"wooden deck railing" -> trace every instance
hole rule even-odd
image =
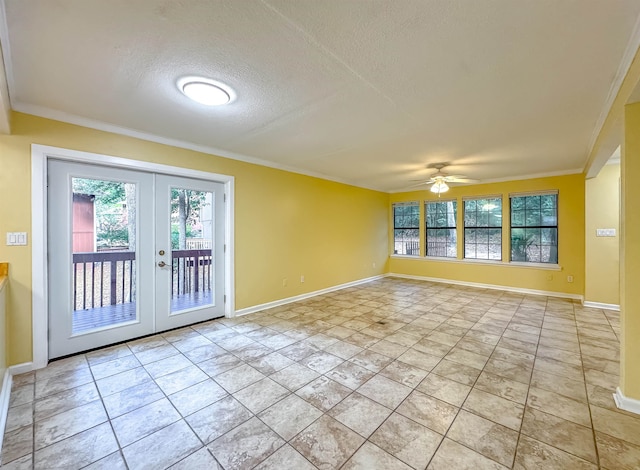
[[[74,277],[73,281],[74,297],[74,310],[83,310],[118,304],[130,303],[135,301],[135,252],[131,251],[109,252],[97,252],[73,253],[73,259]],[[172,250],[172,297],[198,292],[211,290],[212,277],[212,249],[197,249],[195,250]]]

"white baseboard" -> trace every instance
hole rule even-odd
[[[12,366],[11,365],[8,369],[9,371],[12,376],[18,375],[29,372],[35,370],[33,362],[28,362],[26,363],[19,364]]]
[[[547,291],[523,288],[499,285],[487,284],[440,278],[393,273],[388,273],[386,277],[394,277],[426,281],[449,284],[488,289],[499,290],[518,293],[571,299],[583,301],[583,296],[578,294],[564,293],[551,291]]]
[[[620,305],[616,304],[611,304],[596,302],[588,301],[584,300],[586,301],[583,301],[582,305],[586,307],[603,309],[615,311],[620,311]]]
[[[618,408],[633,413],[640,414],[640,400],[629,398],[624,396],[619,387],[618,387],[613,395],[614,400]]]
[[[235,316],[241,316],[272,308],[306,299],[327,293],[359,285],[383,278],[387,276],[386,274],[379,275],[350,282],[315,291],[262,304],[257,305],[241,309],[235,311]]]
[[[12,381],[12,375],[8,369],[6,369],[3,377],[0,392],[0,449],[2,448],[3,438],[5,429],[9,406]]]

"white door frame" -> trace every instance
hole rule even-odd
[[[225,259],[225,317],[233,317],[235,313],[234,256],[234,176],[219,174],[148,162],[36,144],[31,145],[31,199],[32,224],[31,231],[32,259],[32,306],[33,370],[47,366],[48,360],[48,304],[47,253],[47,163],[50,158],[75,162],[110,166],[134,170],[194,178],[224,183],[226,200],[225,209],[225,241],[226,246]]]

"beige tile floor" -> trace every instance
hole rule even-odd
[[[2,453],[3,469],[163,469],[391,469],[640,469],[640,416],[616,410],[611,394],[618,383],[619,317],[617,313],[581,307],[579,303],[565,300],[389,278],[236,319],[222,319],[53,362],[45,369],[15,377]]]

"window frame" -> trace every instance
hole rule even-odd
[[[462,226],[463,236],[463,259],[470,261],[480,261],[494,263],[498,263],[503,262],[503,236],[502,232],[504,224],[503,219],[504,211],[503,194],[497,195],[489,195],[469,197],[462,198],[463,206],[463,222]],[[487,213],[487,226],[481,226],[477,225],[477,216],[479,212],[475,209],[476,225],[470,226],[467,225],[467,203],[470,201],[485,201],[492,201],[495,200],[500,202],[500,226],[490,225],[489,222],[490,209]],[[477,257],[477,251],[478,242],[474,241],[476,257],[468,257],[467,254],[468,237],[467,230],[474,230],[477,237],[478,230],[487,232],[487,258]],[[490,257],[491,251],[491,246],[497,246],[489,242],[490,231],[498,231],[500,238],[499,251],[499,258],[495,259]]]
[[[420,205],[419,201],[408,201],[406,202],[397,202],[392,204],[393,246],[392,255],[397,256],[420,257]],[[397,219],[396,218],[396,207],[415,207],[417,210],[417,225],[408,227],[407,226],[401,227],[396,226]],[[417,233],[416,238],[417,247],[416,245],[417,253],[407,253],[407,243],[412,243],[411,241],[403,239],[398,242],[396,238],[396,230],[416,230]],[[404,253],[398,253],[396,249],[397,242],[404,244]]]
[[[425,235],[425,257],[433,258],[454,259],[458,259],[458,226],[457,222],[458,212],[458,201],[455,197],[450,199],[438,200],[424,200],[424,213],[425,221],[424,219]],[[447,254],[443,255],[437,255],[429,254],[429,232],[436,230],[452,230],[455,235],[454,248],[454,253],[453,257]],[[454,225],[452,226],[445,226],[429,227],[428,204],[450,203],[454,203],[453,215]],[[448,252],[450,246],[447,240],[445,247],[445,252]],[[436,213],[437,211],[437,205],[436,207]]]
[[[558,266],[559,262],[559,194],[557,190],[546,191],[515,193],[509,193],[510,222],[509,227],[509,241],[510,245],[509,254],[509,259],[511,263],[527,265]],[[520,230],[524,230],[526,235],[527,229],[539,231],[540,242],[540,260],[532,261],[526,259],[528,255],[526,248],[524,253],[525,259],[514,259],[513,229]],[[526,198],[533,197],[539,197],[542,196],[555,196],[555,202],[554,212],[555,218],[555,225],[545,225],[543,222],[543,211],[541,201],[538,210],[540,213],[540,223],[537,225],[527,225],[527,202]],[[524,225],[514,225],[514,217],[513,202],[513,198],[525,198],[524,205]],[[542,244],[542,229],[555,229],[555,244]],[[555,248],[555,260],[546,261],[542,261],[542,246],[547,246]]]

